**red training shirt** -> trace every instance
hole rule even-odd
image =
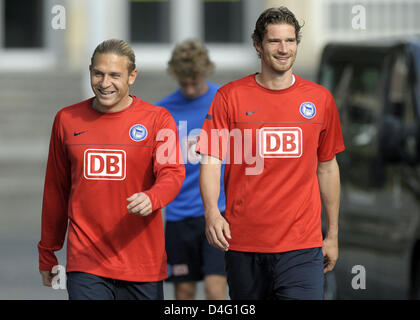
[[[295,75],[295,83],[289,88],[282,90],[271,90],[263,87],[257,83],[254,74],[241,79],[231,82],[219,89],[206,117],[197,147],[198,152],[226,160],[225,173],[225,191],[227,199],[225,217],[230,225],[232,239],[228,240],[230,250],[253,252],[281,252],[322,246],[321,213],[320,191],[316,174],[318,162],[334,159],[335,154],[344,150],[344,146],[338,112],[332,96],[327,89],[315,83],[303,79]]]
[[[39,244],[39,270],[49,270],[58,263],[54,251],[62,249],[68,225],[66,272],[79,271],[115,279],[140,282],[159,281],[167,277],[163,224],[160,209],[173,200],[181,188],[185,175],[184,165],[173,161],[173,155],[179,152],[178,133],[176,125],[169,112],[132,96],[133,100],[132,104],[122,111],[113,113],[101,113],[92,108],[93,98],[65,108],[59,111],[55,118],[52,130],[45,182],[42,212],[42,235]],[[146,217],[128,213],[126,198],[137,192],[145,192],[151,199],[153,212]]]

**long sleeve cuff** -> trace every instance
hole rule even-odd
[[[53,250],[43,247],[40,240],[38,244],[39,260],[39,270],[50,270],[56,265],[58,265],[58,261]]]

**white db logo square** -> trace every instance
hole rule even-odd
[[[260,156],[264,158],[297,158],[301,157],[302,153],[302,132],[301,128],[297,127],[269,127],[260,129],[259,133],[260,141],[260,146],[259,150],[260,152]]]
[[[121,150],[93,149],[87,149],[84,153],[84,176],[86,179],[101,180],[124,180],[126,175],[126,155],[125,151]]]

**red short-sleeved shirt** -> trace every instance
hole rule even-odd
[[[226,160],[225,175],[226,208],[225,217],[229,223],[232,237],[229,242],[231,250],[255,252],[280,252],[322,246],[321,219],[321,201],[316,171],[318,162],[330,160],[338,153],[344,151],[344,146],[338,112],[332,96],[326,88],[295,75],[296,82],[289,88],[282,90],[271,90],[258,85],[254,74],[232,82],[219,89],[206,118],[197,147],[198,152]]]

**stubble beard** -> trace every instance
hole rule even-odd
[[[287,72],[292,69],[294,63],[296,58],[296,55],[292,56],[289,56],[288,61],[286,64],[278,63],[280,62],[276,61],[274,57],[270,58],[272,59],[270,62],[270,67],[274,72],[279,74],[283,74]]]

